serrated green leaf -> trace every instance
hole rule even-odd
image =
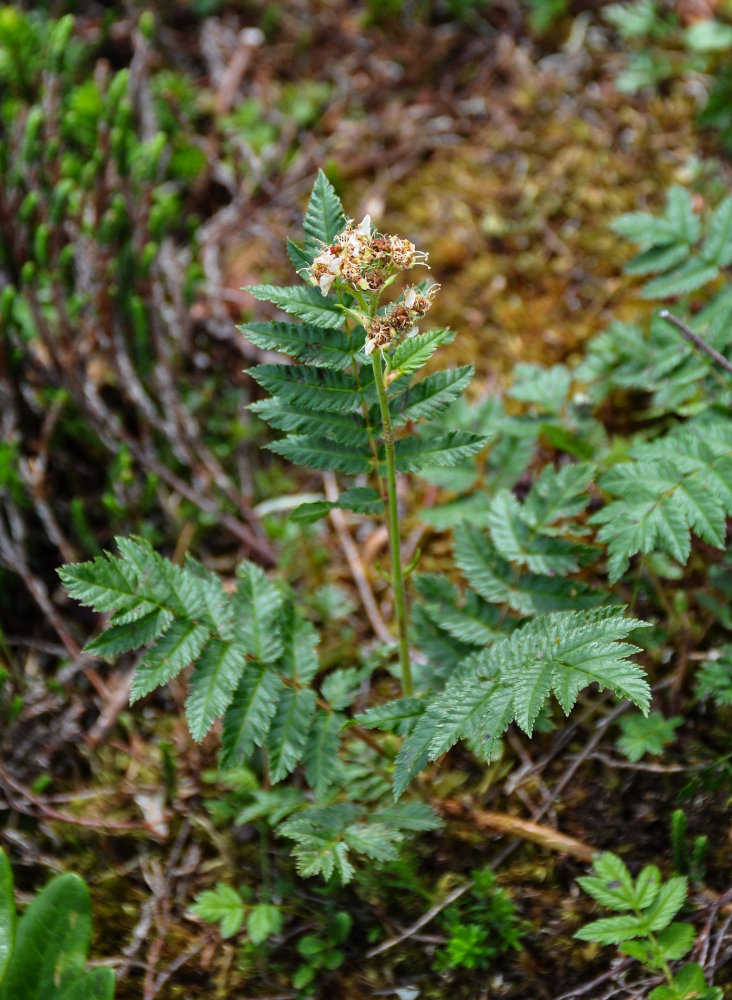
[[[191,911],[206,921],[220,924],[220,930],[222,938],[226,939],[238,933],[243,925],[245,916],[245,906],[239,893],[231,886],[219,882],[215,889],[199,893],[191,907]]]
[[[398,470],[404,472],[412,471],[418,472],[427,466],[451,467],[457,465],[464,459],[476,455],[489,441],[490,437],[459,431],[454,431],[422,438],[413,435],[395,442],[396,464]]]
[[[675,739],[674,730],[683,723],[683,719],[679,717],[673,717],[666,720],[659,712],[652,712],[646,717],[639,715],[632,715],[621,718],[620,725],[623,735],[618,739],[617,744],[622,753],[630,760],[635,762],[641,759],[646,753],[659,754]]]
[[[339,508],[351,510],[358,513],[371,514],[381,513],[384,508],[384,500],[374,488],[356,486],[344,491],[335,503]]]
[[[610,224],[610,228],[616,233],[633,242],[653,246],[664,246],[675,242],[678,236],[673,226],[667,219],[643,212],[633,212],[622,215]]]
[[[288,258],[298,273],[303,270],[310,267],[314,258],[315,254],[309,253],[289,238],[286,240],[286,246]]]
[[[131,609],[141,602],[136,590],[137,575],[133,567],[126,565],[124,561],[106,553],[88,562],[64,565],[58,571],[59,577],[70,595],[79,602],[99,612],[115,611],[121,608]]]
[[[280,655],[282,648],[280,629],[278,623],[284,600],[284,595],[279,583],[269,581],[263,570],[251,562],[245,561],[237,569],[237,587],[231,601],[239,620],[238,638],[253,657],[264,664],[274,662]]]
[[[371,462],[362,450],[330,440],[309,435],[291,435],[286,438],[268,445],[269,449],[293,462],[317,469],[339,471],[352,475],[370,472]]]
[[[308,435],[331,439],[336,442],[344,445],[357,446],[365,452],[369,446],[369,437],[360,413],[334,413],[319,409],[312,403],[293,403],[274,396],[251,404],[249,408],[272,427],[289,432],[302,432]]]
[[[346,844],[352,849],[377,862],[385,862],[395,860],[398,856],[397,846],[401,839],[398,831],[376,821],[369,817],[368,820],[351,824],[344,830],[343,837]]]
[[[411,697],[396,699],[379,706],[375,706],[356,716],[354,721],[367,728],[380,729],[387,732],[392,732],[403,735],[411,731],[425,709],[425,703],[421,698]]]
[[[280,933],[283,923],[282,909],[277,905],[261,903],[252,907],[247,917],[246,927],[250,941],[255,945],[261,944],[269,938]]]
[[[115,656],[141,647],[159,637],[173,621],[173,614],[165,608],[158,608],[140,617],[128,622],[110,625],[106,630],[85,646],[86,652],[101,656]]]
[[[194,740],[201,741],[218,717],[223,715],[232,700],[246,665],[246,649],[243,645],[211,637],[200,653],[189,681],[189,691],[185,706],[189,729]]]
[[[454,339],[454,332],[448,329],[437,329],[406,338],[402,343],[398,345],[390,355],[386,355],[387,369],[392,380],[402,376],[411,375],[425,365],[439,346]]]
[[[310,524],[315,523],[328,515],[330,511],[334,508],[335,504],[324,500],[301,503],[288,514],[288,519],[299,524]]]
[[[648,926],[651,931],[659,931],[668,926],[685,902],[688,891],[688,880],[682,876],[674,876],[661,886],[654,902],[644,913],[644,918],[648,921]]]
[[[393,423],[396,428],[402,426],[410,420],[414,422],[421,419],[431,420],[446,410],[461,395],[472,379],[474,372],[473,365],[466,365],[459,368],[432,373],[389,400],[389,405]]]
[[[667,194],[666,217],[672,226],[677,237],[688,244],[694,244],[699,238],[701,230],[701,224],[699,216],[694,212],[692,197],[688,190],[678,185],[672,185]]]
[[[654,246],[634,257],[624,265],[623,270],[627,274],[644,276],[649,274],[665,272],[681,264],[689,257],[690,247],[684,243],[675,243],[668,245]]]
[[[696,290],[702,287],[715,279],[720,272],[716,264],[710,264],[700,258],[694,257],[677,269],[653,280],[643,287],[641,295],[646,299],[662,299],[680,296]]]
[[[312,689],[295,690],[291,688],[285,688],[281,694],[265,740],[269,758],[271,780],[275,783],[284,779],[302,760],[315,707],[316,695]]]
[[[316,254],[320,252],[324,244],[330,244],[337,235],[345,228],[347,220],[340,201],[333,186],[321,169],[313,186],[303,223],[303,227],[306,235],[306,251]]]
[[[352,413],[361,407],[364,396],[364,383],[355,381],[354,375],[310,366],[277,364],[273,365],[261,365],[249,370],[256,382],[284,403],[311,407],[322,412],[343,414]]]
[[[259,300],[270,302],[285,312],[317,327],[337,330],[342,328],[345,317],[334,300],[326,298],[317,287],[306,286],[283,287],[272,285],[245,286],[245,290]]]
[[[339,733],[344,721],[343,717],[333,712],[322,711],[318,713],[310,729],[303,756],[308,783],[315,793],[316,799],[322,800],[337,775],[337,763],[340,744]]]
[[[278,351],[298,360],[313,365],[334,369],[345,369],[353,364],[353,349],[349,336],[345,331],[300,323],[274,322],[269,323],[255,322],[247,322],[238,327],[251,343],[264,350]]]
[[[701,255],[704,260],[721,268],[729,265],[732,261],[732,195],[725,198],[717,207],[711,217],[708,236],[703,246]]]
[[[599,919],[588,924],[575,933],[574,937],[580,940],[593,941],[603,945],[618,944],[631,939],[644,936],[647,932],[647,928],[643,920],[631,914],[624,914],[620,916]]]
[[[223,720],[222,737],[222,764],[226,767],[238,766],[249,757],[254,747],[263,743],[276,710],[279,697],[283,689],[283,683],[279,676],[262,664],[251,664],[241,680]]]
[[[663,951],[664,958],[668,961],[674,961],[684,957],[691,949],[697,936],[693,925],[679,922],[675,922],[658,932],[657,940]]]
[[[170,626],[157,640],[154,646],[147,652],[138,666],[133,679],[130,694],[130,703],[133,703],[167,682],[195,660],[200,653],[209,637],[209,630],[186,619],[176,619]]]

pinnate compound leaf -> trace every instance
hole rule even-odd
[[[262,745],[276,710],[279,697],[284,688],[281,677],[263,664],[250,664],[240,682],[231,703],[224,716],[222,732],[222,764],[226,767],[236,766],[248,759],[255,746]]]
[[[338,753],[340,745],[339,734],[345,719],[334,712],[321,711],[317,713],[315,720],[310,729],[304,752],[305,773],[310,786],[314,791],[317,799],[322,799],[337,776]]]
[[[426,711],[404,743],[398,757],[394,786],[397,796],[422,768],[461,739],[479,735],[485,740],[487,753],[514,719],[530,736],[536,716],[552,691],[566,714],[570,712],[581,689],[595,683],[633,701],[647,712],[650,692],[643,670],[628,659],[638,648],[625,641],[631,631],[646,624],[625,617],[621,608],[606,608],[588,612],[569,612],[541,615],[514,631],[510,637],[499,639],[485,650],[470,657],[443,691],[428,701]]]
[[[13,892],[13,878],[9,860],[2,848],[0,848],[0,984],[2,984],[7,967],[14,949],[16,929],[16,913]]]
[[[337,235],[345,228],[347,220],[340,200],[332,184],[321,169],[318,174],[311,193],[303,222],[303,226],[306,236],[306,251],[316,256],[325,244],[330,244]]]
[[[60,990],[81,977],[84,971],[92,930],[91,907],[88,889],[82,879],[72,874],[64,874],[52,879],[32,901],[18,923],[15,946],[0,993],[0,1000],[45,1000],[56,996]]]
[[[190,908],[196,915],[209,922],[220,923],[220,930],[222,938],[226,939],[236,934],[243,926],[245,915],[245,907],[241,896],[233,887],[219,882],[213,890],[207,890],[199,894]]]
[[[285,312],[315,326],[331,329],[340,329],[343,325],[344,317],[334,300],[323,296],[318,288],[307,286],[284,287],[272,285],[246,286],[245,290],[259,300],[270,302]]]

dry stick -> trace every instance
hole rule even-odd
[[[700,335],[695,332],[686,324],[667,310],[662,310],[659,315],[663,319],[678,330],[685,339],[716,362],[721,367],[730,374],[732,374],[732,363],[719,352],[705,341]]]
[[[474,881],[470,880],[454,890],[420,917],[413,925],[399,935],[384,942],[366,953],[366,958],[372,958],[400,944],[415,934],[423,927],[434,919],[440,912],[467,892],[473,887]]]
[[[141,821],[130,821],[108,822],[87,819],[61,812],[51,807],[42,799],[13,779],[4,768],[0,765],[0,782],[5,788],[9,808],[20,813],[38,818],[35,811],[41,812],[42,818],[67,823],[73,825],[110,832],[150,831],[149,825]],[[36,809],[31,809],[24,803],[15,802],[7,794],[7,788],[12,789]]]
[[[338,508],[332,508],[329,515],[348,563],[350,571],[359,593],[363,606],[372,628],[379,641],[387,645],[393,645],[396,640],[387,628],[380,614],[372,591],[367,579],[357,548],[347,528],[343,512]],[[324,472],[323,478],[326,496],[330,502],[335,502],[339,496],[335,478],[332,472]]]

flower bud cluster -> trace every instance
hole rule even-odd
[[[416,250],[411,242],[396,236],[384,235],[371,231],[371,220],[367,214],[358,226],[350,219],[346,227],[314,260],[310,270],[311,278],[320,288],[323,295],[327,295],[336,279],[368,292],[378,292],[392,275],[401,270],[405,270],[421,264],[427,265],[427,254]]]
[[[370,354],[377,348],[383,349],[404,338],[415,335],[418,330],[417,321],[423,317],[430,308],[435,295],[440,286],[434,283],[426,292],[420,293],[412,286],[406,290],[401,300],[390,307],[385,315],[375,317],[368,326],[365,353]]]

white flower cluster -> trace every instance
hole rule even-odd
[[[427,265],[428,254],[416,250],[411,242],[396,236],[382,235],[372,230],[370,218],[367,214],[358,226],[350,219],[345,229],[314,259],[310,271],[312,279],[320,288],[323,295],[328,295],[336,278],[356,288],[372,292],[378,291],[393,274],[420,264]]]

